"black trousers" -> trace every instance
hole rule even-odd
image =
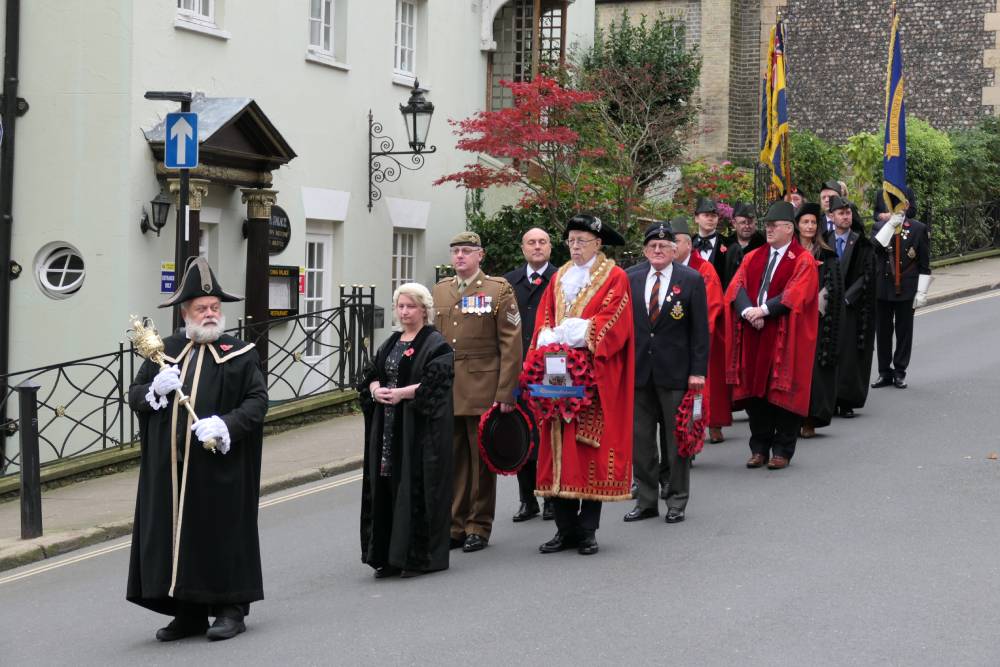
[[[552,502],[558,531],[564,535],[579,535],[587,533],[595,533],[599,526],[602,505],[601,501],[558,498],[553,498]]]
[[[771,455],[782,456],[790,460],[794,454],[802,418],[796,414],[772,404],[761,398],[748,399],[746,406],[751,433],[750,448],[753,454],[762,454],[766,458]]]
[[[876,331],[877,355],[879,376],[905,378],[911,355],[914,317],[913,299],[902,301],[891,301],[878,299],[876,309],[877,318]],[[896,341],[895,351],[893,351],[893,336],[894,332]]]
[[[182,601],[178,601],[177,610],[177,617],[182,617],[194,619],[205,619],[208,617],[227,617],[242,620],[249,612],[249,603],[240,604],[212,605]]]
[[[537,504],[537,500],[534,493],[536,482],[536,476],[537,462],[534,460],[530,460],[517,472],[517,477],[519,492],[519,499],[521,503],[532,504]]]

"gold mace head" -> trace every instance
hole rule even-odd
[[[152,320],[147,317],[138,317],[134,315],[130,317],[132,326],[127,335],[137,352],[143,357],[159,363],[162,358],[165,347],[162,339],[159,335]]]

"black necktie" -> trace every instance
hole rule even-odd
[[[774,250],[765,272],[757,298],[758,306],[763,305],[764,300],[768,290],[776,263],[779,254],[777,250]]]
[[[694,244],[695,248],[701,251],[711,251],[713,247],[712,241],[716,236],[716,234],[712,234],[712,235],[705,237],[700,236],[696,238]]]

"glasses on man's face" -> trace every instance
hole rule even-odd
[[[597,241],[597,239],[570,238],[565,241],[565,245],[571,248],[578,247],[583,247],[588,245]]]
[[[671,249],[672,244],[668,243],[656,242],[649,242],[646,246],[650,251],[655,252],[665,252]]]
[[[769,222],[765,223],[765,228],[770,229],[775,229],[782,226],[793,227],[792,223],[782,221],[784,222]]]
[[[469,256],[482,250],[479,248],[467,246],[460,246],[458,247],[452,247],[450,251],[452,256]]]

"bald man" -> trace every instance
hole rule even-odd
[[[538,305],[551,278],[558,270],[549,262],[552,250],[551,240],[547,232],[537,227],[524,232],[520,248],[527,263],[508,273],[504,277],[513,287],[521,316],[522,348],[524,355],[528,351],[533,333]],[[537,448],[533,453],[532,457],[518,473],[520,507],[513,517],[513,522],[521,522],[534,518],[541,511],[534,495],[536,471]],[[543,519],[548,520],[554,518],[550,500],[546,499],[542,513]]]

